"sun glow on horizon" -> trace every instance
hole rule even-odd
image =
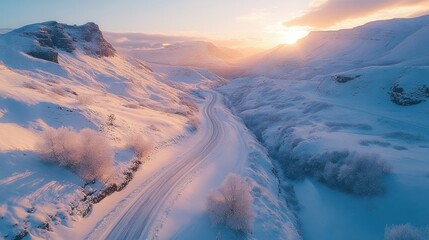
[[[294,44],[299,40],[305,37],[310,33],[311,29],[310,27],[304,26],[295,26],[287,27],[285,26],[281,23],[277,23],[277,24],[269,26],[266,31],[270,38],[266,40],[272,45],[286,44],[290,45]]]
[[[279,33],[281,36],[281,40],[284,44],[288,44],[290,45],[294,44],[299,40],[307,36],[310,32],[310,31],[309,27],[303,27],[297,26],[295,27],[287,27]]]
[[[179,37],[184,41],[193,40],[213,41],[221,46],[232,48],[269,49],[281,44],[294,44],[314,30],[320,31],[341,29],[355,27],[376,20],[429,14],[429,0],[387,0],[380,3],[373,1],[358,2],[351,0],[304,0],[300,1],[274,0],[267,2],[255,0],[220,0],[216,1],[202,0],[175,1],[107,0],[97,0],[87,1],[87,7],[83,8],[72,1],[63,1],[47,0],[49,4],[34,4],[34,0],[3,0],[0,10],[0,28],[17,28],[32,23],[53,20],[64,23],[73,24],[82,24],[89,21],[97,23],[103,32],[120,33],[140,33]],[[118,39],[118,43],[128,39]],[[44,11],[50,14],[39,14]],[[194,9],[190,15],[189,9]]]

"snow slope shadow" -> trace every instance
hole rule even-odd
[[[29,127],[30,123],[35,123],[40,120],[52,127],[70,126],[76,129],[80,129],[85,127],[92,128],[96,128],[96,126],[82,115],[78,110],[65,108],[58,105],[46,102],[41,102],[34,105],[30,105],[10,98],[0,98],[0,108],[5,114],[0,118],[0,122],[6,123],[7,122],[12,122],[24,127]]]

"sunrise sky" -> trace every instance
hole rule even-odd
[[[219,40],[230,46],[266,48],[285,43],[293,43],[298,39],[304,36],[311,30],[327,30],[353,27],[373,20],[416,16],[429,13],[429,0],[299,0],[153,0],[74,0],[44,0],[40,1],[28,0],[0,0],[0,28],[14,28],[32,23],[53,20],[69,24],[80,24],[91,21],[99,24],[103,31],[118,32],[135,32],[154,33],[170,35],[196,36]]]

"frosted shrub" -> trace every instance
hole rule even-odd
[[[45,130],[42,134],[42,140],[39,144],[38,148],[43,160],[47,162],[59,164],[61,166],[65,166],[72,167],[77,164],[78,161],[76,151],[79,147],[79,137],[78,133],[73,131],[68,128],[62,127],[57,129],[51,128]]]
[[[25,82],[23,83],[23,87],[36,90],[40,90],[42,89],[41,85],[35,82],[36,81],[33,81],[29,82]]]
[[[343,163],[339,169],[338,175],[333,177],[336,177],[338,186],[343,189],[356,194],[361,195],[373,195],[382,192],[384,188],[383,179],[383,175],[388,170],[384,163],[377,158],[377,156],[371,155],[365,155],[355,153],[348,156],[348,160]]]
[[[362,154],[354,152],[343,151],[341,152],[328,152],[311,157],[306,156],[296,157],[290,156],[285,163],[285,172],[288,177],[295,179],[300,178],[305,176],[309,176],[332,187],[340,189],[344,191],[359,195],[365,195],[369,196],[378,194],[384,191],[384,176],[390,171],[384,161],[380,160],[377,155],[369,154]]]
[[[91,95],[81,94],[77,96],[78,103],[84,106],[86,106],[90,105],[94,103],[93,98]]]
[[[112,147],[108,143],[106,139],[98,133],[91,129],[85,128],[79,132],[80,144],[80,151],[78,151],[80,157],[80,161],[77,167],[77,171],[79,175],[85,179],[94,179],[92,178],[105,179],[110,174],[113,168],[114,154]]]
[[[211,221],[215,224],[224,224],[234,230],[238,230],[247,233],[251,231],[253,221],[255,217],[252,208],[252,197],[250,193],[250,188],[244,180],[240,176],[233,174],[229,174],[223,182],[221,186],[217,189],[208,197],[207,204],[207,208]]]
[[[425,239],[421,230],[409,224],[406,224],[402,225],[397,225],[385,228],[385,232],[384,237],[385,240],[423,240]]]
[[[180,103],[180,104],[185,106],[188,107],[192,114],[192,112],[197,112],[198,110],[198,105],[193,101],[192,100],[192,99],[184,97],[182,97]]]
[[[145,153],[149,151],[152,146],[142,135],[135,134],[135,135],[130,136],[127,141],[127,144],[128,148],[132,150],[135,154],[137,158],[142,158]]]
[[[190,132],[195,132],[198,128],[199,124],[200,126],[200,121],[197,116],[194,116],[190,117],[187,123],[188,125],[187,130]]]
[[[43,160],[50,163],[55,163],[70,169],[85,180],[90,180],[94,179],[105,180],[110,174],[113,168],[114,154],[113,150],[105,138],[93,130],[87,128],[83,129],[79,132],[76,132],[69,128],[61,127],[62,128],[55,129],[51,128],[44,131],[42,135],[42,139],[39,144],[38,149]]]

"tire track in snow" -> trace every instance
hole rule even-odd
[[[114,218],[105,218],[101,223],[97,224],[97,228],[103,228],[91,232],[86,239],[145,239],[152,238],[151,234],[151,230],[162,212],[167,206],[165,206],[168,200],[180,186],[186,183],[186,178],[197,168],[201,165],[210,153],[217,145],[224,134],[224,130],[214,111],[214,107],[219,100],[218,94],[213,92],[208,92],[206,99],[207,103],[202,110],[203,115],[207,122],[205,127],[206,133],[201,140],[196,145],[166,167],[160,170],[154,177],[147,180],[142,185],[140,192],[127,207],[127,209],[121,212],[113,210],[118,215]]]

